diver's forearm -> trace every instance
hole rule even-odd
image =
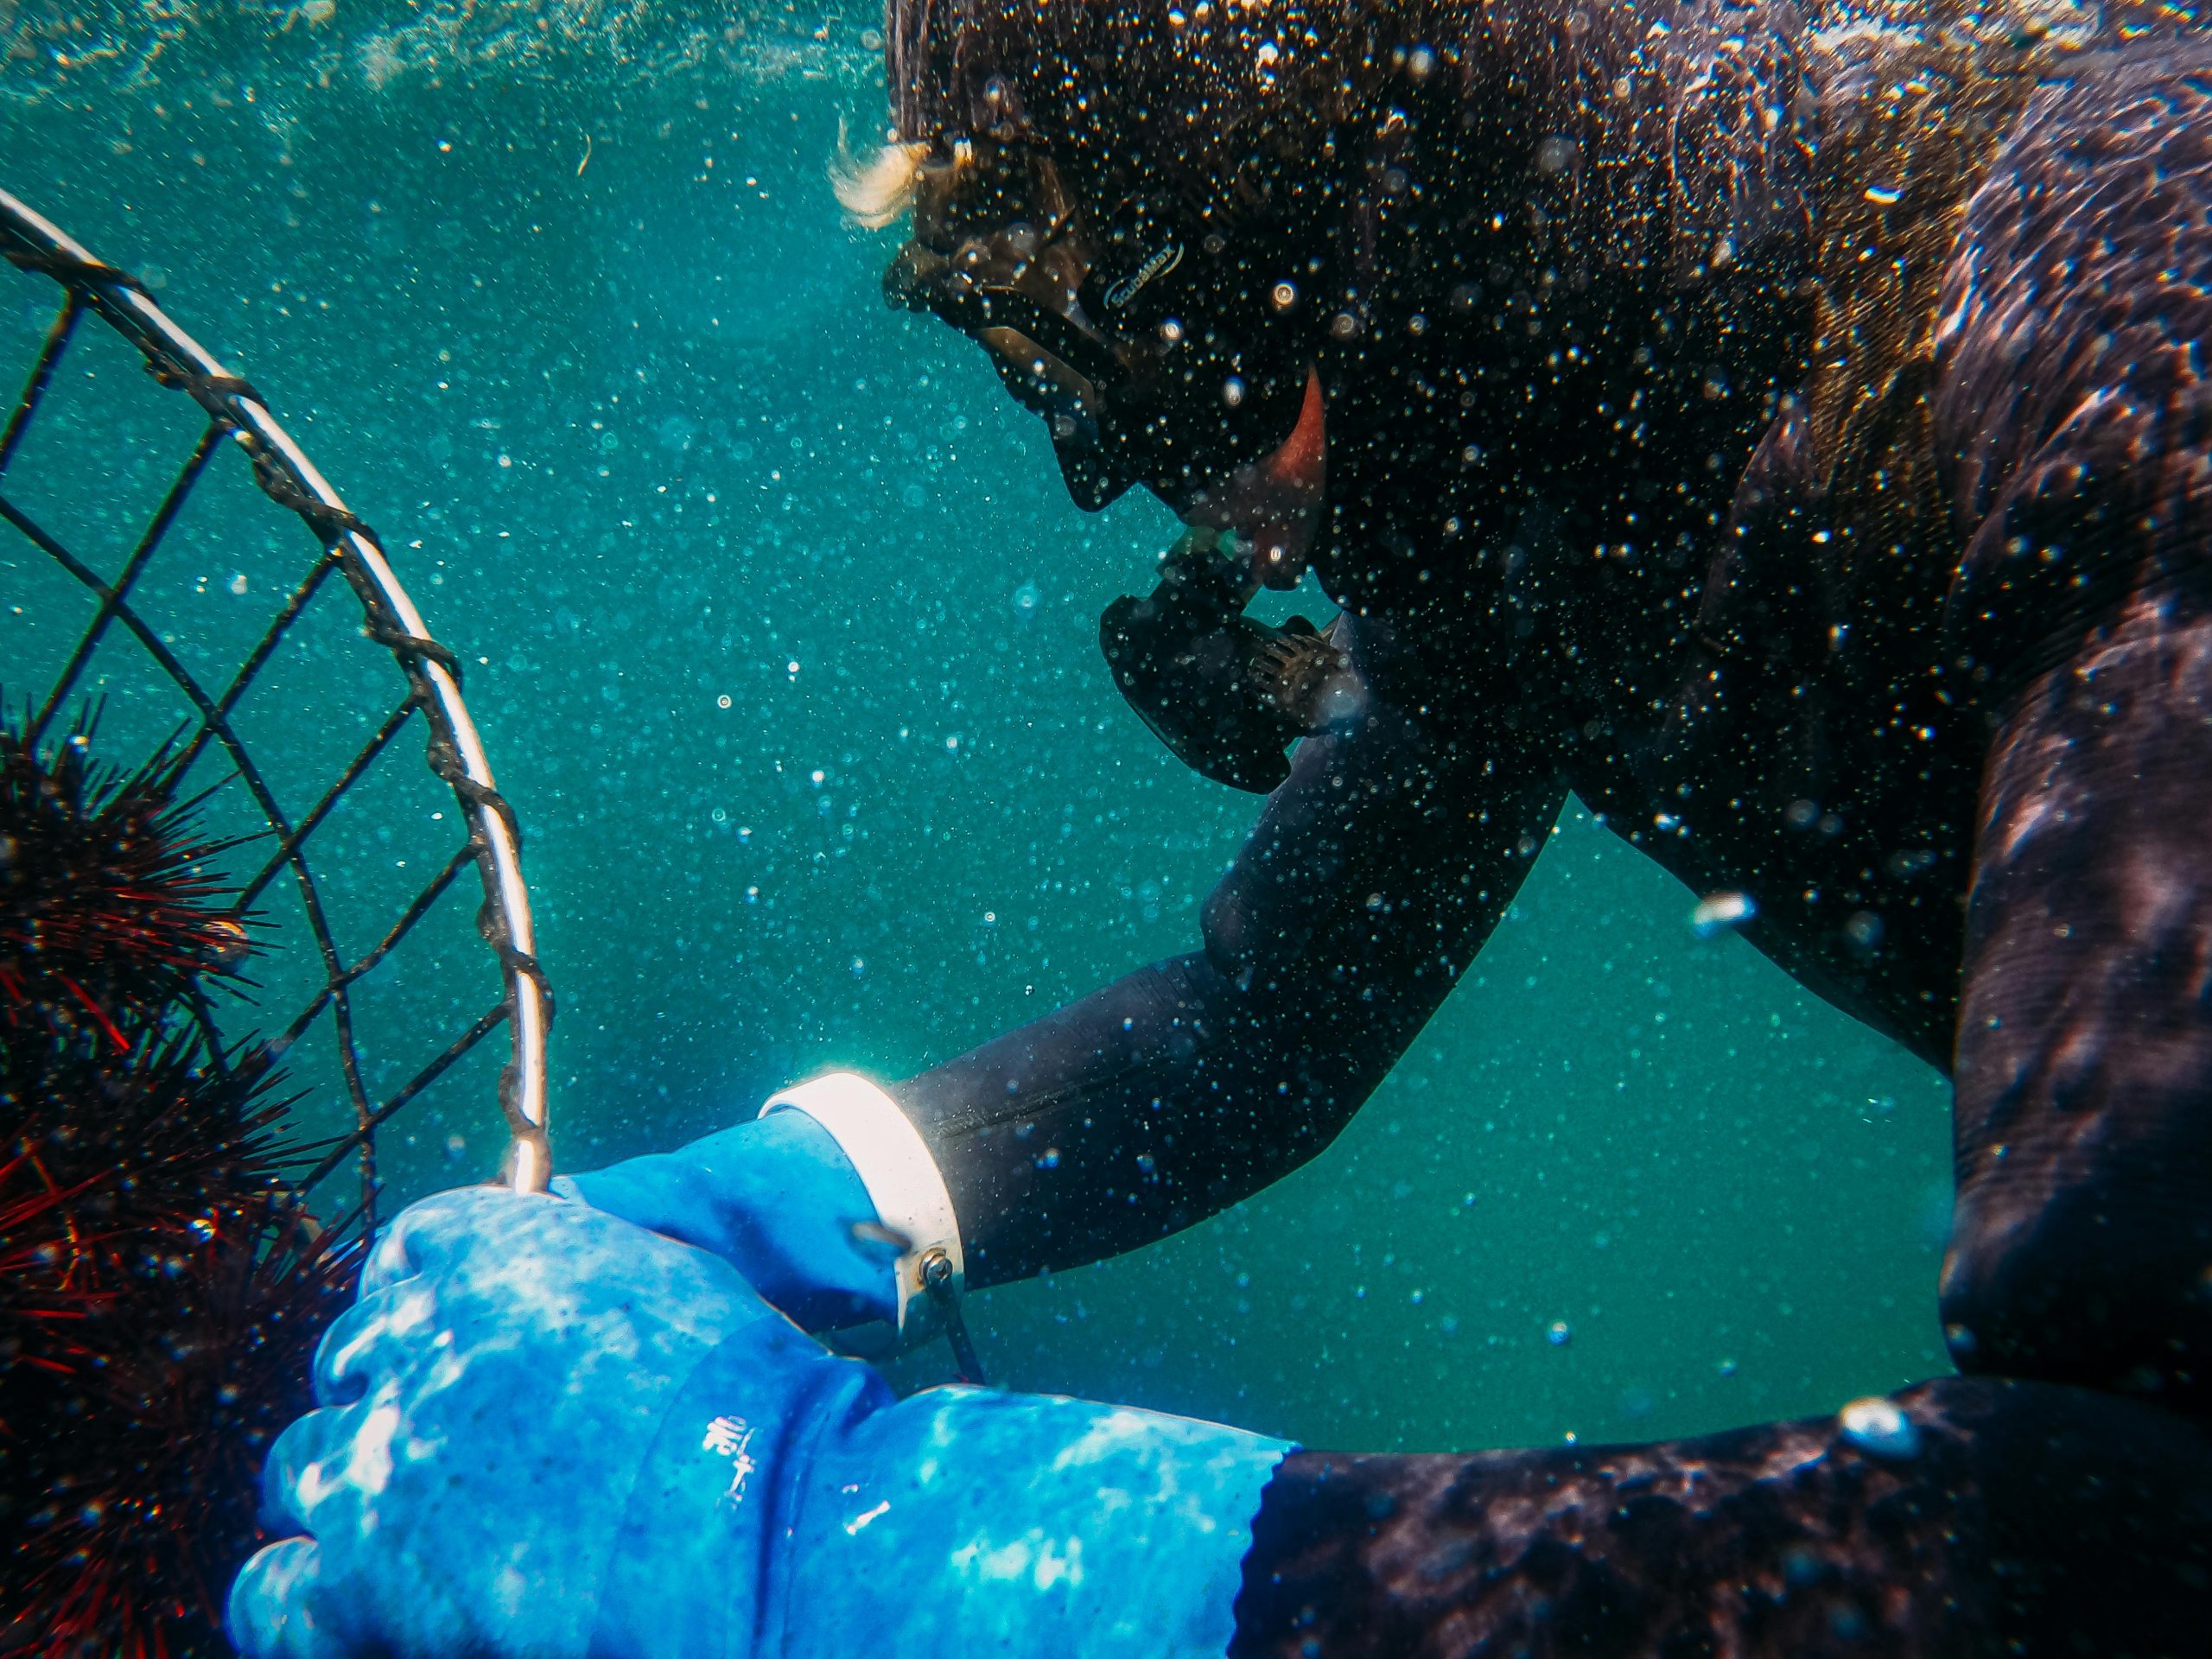
[[[959,1216],[969,1285],[1001,1282],[1133,1249],[1213,1214],[1277,1179],[1329,1145],[1440,1001],[1452,981],[1440,970],[1372,1001],[1339,989],[1297,998],[1241,992],[1201,951],[1147,967],[1045,1018],[892,1089],[930,1144]]]
[[[1448,745],[1376,696],[1363,715],[1304,744],[1232,866],[1205,904],[1205,950],[1142,969],[1046,1018],[892,1090],[929,1143],[953,1198],[972,1284],[998,1282],[1130,1249],[1206,1217],[1268,1185],[1327,1147],[1437,1008],[1516,891],[1557,810],[1563,790],[1535,748],[1488,741],[1479,729]]]
[[[2212,1442],[2199,1424],[2149,1404],[2053,1385],[1948,1377],[1829,1416],[1642,1446],[1380,1457],[1295,1452],[1276,1471],[1263,1497],[1244,1570],[1230,1659],[1382,1659],[1383,1656],[1727,1653],[1766,1656],[2181,1653],[2202,1649],[2204,1575],[2212,1567]]]

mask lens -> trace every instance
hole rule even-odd
[[[1095,444],[1104,404],[1094,382],[1028,335],[1005,325],[992,325],[981,329],[975,338],[993,354],[1006,382],[1016,398],[1046,416],[1058,442],[1075,440],[1087,429],[1089,440]]]

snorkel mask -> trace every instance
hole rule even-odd
[[[1099,452],[1107,415],[1105,390],[1142,371],[1131,341],[1111,340],[1091,321],[1081,297],[1093,262],[1073,235],[1074,208],[1056,168],[1039,150],[987,142],[981,162],[974,142],[960,138],[922,161],[917,170],[913,236],[900,250],[883,279],[887,302],[935,315],[983,346],[1011,395],[1046,419],[1073,497],[1087,511],[1103,507],[1135,480],[1126,475],[1115,480],[1095,463],[1079,475],[1069,461]]]
[[[1288,778],[1287,746],[1357,708],[1360,690],[1347,656],[1306,618],[1293,615],[1280,630],[1243,613],[1255,590],[1245,576],[1245,561],[1229,533],[1193,528],[1163,557],[1160,585],[1147,597],[1122,596],[1109,605],[1101,619],[1099,637],[1119,690],[1151,730],[1185,764],[1214,780],[1255,792],[1268,793]]]
[[[1156,468],[1145,441],[1147,413],[1167,399],[1168,359],[1185,339],[1180,321],[1144,301],[1147,289],[1180,269],[1190,252],[1189,235],[1140,201],[1126,202],[1103,227],[1090,223],[1043,147],[1020,138],[988,137],[950,139],[921,162],[916,177],[913,234],[884,276],[887,301],[931,313],[983,346],[1011,395],[1046,419],[1071,498],[1086,511],[1099,510]]]
[[[1251,274],[1229,260],[1227,238],[1184,204],[1129,192],[1102,215],[1089,212],[1043,145],[1024,136],[1002,134],[942,140],[918,165],[912,235],[883,279],[889,302],[937,315],[982,345],[1011,395],[1045,418],[1070,496],[1085,510],[1098,511],[1139,481],[1149,486],[1193,528],[1163,562],[1162,583],[1150,598],[1117,601],[1102,620],[1102,643],[1124,694],[1154,731],[1197,771],[1238,787],[1265,792],[1287,776],[1286,745],[1319,725],[1317,693],[1337,658],[1308,623],[1275,631],[1241,614],[1260,587],[1294,588],[1314,556],[1324,521],[1325,401],[1317,368],[1298,352],[1296,285],[1286,276],[1257,298]]]
[[[883,278],[889,303],[935,315],[983,346],[1011,395],[1045,418],[1072,499],[1096,512],[1141,481],[1189,521],[1235,529],[1270,544],[1269,568],[1255,572],[1265,585],[1293,587],[1316,551],[1325,446],[1311,355],[1301,347],[1297,286],[1288,275],[1264,284],[1230,253],[1224,213],[1139,188],[1116,189],[1104,211],[1090,207],[1043,144],[1014,128],[995,134],[940,139],[918,163],[913,184],[913,232]],[[1272,483],[1268,500],[1243,499],[1263,475]]]

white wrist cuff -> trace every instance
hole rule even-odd
[[[893,1099],[879,1086],[854,1072],[832,1072],[776,1093],[761,1107],[760,1116],[787,1109],[807,1115],[830,1134],[855,1170],[883,1226],[908,1242],[894,1264],[896,1287],[895,1346],[904,1349],[937,1333],[942,1325],[923,1276],[934,1258],[942,1257],[949,1267],[949,1292],[957,1298],[964,1288],[964,1265],[957,1223],[947,1187],[925,1141]]]

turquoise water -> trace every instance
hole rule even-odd
[[[1066,503],[1041,433],[964,340],[880,303],[875,282],[894,238],[845,227],[824,181],[842,121],[864,137],[880,118],[880,81],[864,22],[834,13],[562,12],[355,8],[346,1],[188,29],[150,63],[138,13],[0,15],[24,49],[0,69],[0,183],[149,281],[183,326],[252,378],[356,510],[379,527],[434,629],[470,664],[469,699],[524,827],[544,961],[562,997],[554,1037],[556,1155],[573,1167],[676,1141],[739,1116],[783,1080],[836,1063],[903,1076],[1195,939],[1198,904],[1255,816],[1257,802],[1185,772],[1120,702],[1096,648],[1096,617],[1174,534],[1164,509],[1132,498],[1093,518]],[[1795,988],[1738,941],[1694,938],[1688,893],[1570,809],[1509,920],[1431,1028],[1334,1148],[1276,1188],[1213,1223],[1116,1262],[980,1294],[970,1315],[992,1380],[1215,1416],[1325,1446],[1386,1449],[1649,1438],[1820,1409],[1943,1368],[1932,1295],[1948,1194],[1948,1090],[1935,1074]],[[428,1095],[387,1144],[395,1197],[486,1173],[499,1146],[486,1060]],[[240,486],[235,520],[204,524],[205,568],[149,605],[182,636],[235,632],[227,578],[251,574],[267,516]],[[344,904],[397,890],[378,829],[437,807],[408,761],[333,829]],[[304,658],[294,692],[261,715],[272,750],[306,764],[334,744],[317,706],[368,696],[367,668],[315,683]],[[14,564],[0,662],[45,661],[51,586]],[[450,1012],[424,971],[365,1015],[399,1039]],[[0,346],[24,362],[46,321],[40,284],[9,276]],[[424,961],[467,954],[465,916]],[[935,1351],[905,1363],[910,1382],[945,1373]]]

